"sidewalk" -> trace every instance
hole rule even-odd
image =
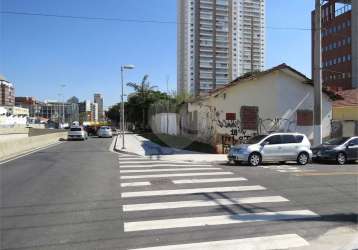
[[[141,136],[135,134],[131,134],[127,133],[129,134],[125,134],[125,144],[126,148],[124,151],[122,148],[122,135],[118,135],[117,140],[115,147],[115,151],[123,152],[140,155],[144,157],[151,159],[156,159],[172,161],[198,162],[226,162],[227,158],[226,154],[205,154],[191,151],[160,146]]]

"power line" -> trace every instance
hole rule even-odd
[[[86,16],[64,15],[53,14],[41,13],[28,12],[6,11],[0,11],[0,14],[16,15],[29,16],[50,17],[55,18],[59,18],[74,19],[81,20],[104,21],[112,21],[126,23],[140,23],[163,24],[179,24],[179,22],[175,21],[166,20],[148,19],[130,19],[111,17],[102,17]],[[312,29],[311,28],[291,27],[266,26],[265,28],[267,29],[276,30],[292,30],[307,31],[311,31]],[[184,24],[191,24],[189,23],[181,23]]]

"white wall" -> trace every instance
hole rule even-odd
[[[251,136],[258,133],[268,133],[274,131],[283,131],[302,132],[312,139],[313,133],[313,126],[297,126],[297,110],[313,110],[313,86],[301,82],[302,80],[282,72],[277,71],[252,81],[244,81],[235,86],[229,88],[216,96],[212,96],[203,100],[188,105],[188,111],[194,118],[194,112],[197,111],[197,117],[196,121],[192,118],[191,128],[197,127],[199,139],[213,143],[218,143],[222,135],[231,135],[233,128],[229,126],[219,127],[219,121],[225,122],[226,117],[226,113],[236,113],[236,124],[232,127],[239,132],[237,137],[247,136]],[[240,110],[242,106],[257,106],[259,109],[258,117],[259,115],[258,129],[254,130],[241,130]],[[330,121],[332,116],[331,105],[328,96],[323,95],[323,128],[324,136],[329,136],[330,132]]]
[[[178,122],[177,116],[179,116],[175,113],[160,113],[156,114],[151,117],[150,124],[151,128],[154,133],[160,133],[164,134],[177,135],[178,133],[178,125],[177,120]]]

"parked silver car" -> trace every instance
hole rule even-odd
[[[98,137],[102,138],[103,137],[111,138],[112,136],[112,129],[109,127],[107,126],[103,126],[99,128],[97,133]]]
[[[305,134],[293,133],[275,133],[268,135],[261,135],[253,137],[249,140],[247,144],[238,145],[231,148],[228,154],[228,159],[230,163],[235,162],[233,163],[248,162],[252,166],[257,166],[264,162],[275,162],[296,161],[300,165],[306,165],[312,157],[311,145]]]
[[[72,126],[68,132],[68,140],[87,140],[88,138],[87,132],[82,128],[84,127],[78,126]]]

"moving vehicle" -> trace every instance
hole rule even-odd
[[[110,127],[106,126],[103,126],[99,128],[97,132],[98,137],[102,138],[103,137],[112,138],[112,129]]]
[[[320,161],[326,160],[330,161],[334,161],[340,165],[344,165],[348,161],[353,161],[358,160],[358,137],[343,137],[341,138],[335,138],[331,139],[316,147],[312,147],[313,156],[313,160]]]
[[[72,126],[68,132],[68,140],[87,140],[88,138],[87,132],[82,128],[84,127],[78,126]]]
[[[258,135],[249,139],[248,143],[232,147],[228,154],[228,159],[230,163],[232,162],[236,163],[247,162],[252,166],[257,166],[264,162],[275,162],[296,161],[300,165],[306,165],[312,156],[311,145],[305,134],[293,133],[274,133],[269,135]]]

